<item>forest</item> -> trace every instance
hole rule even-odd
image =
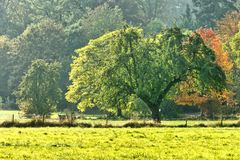
[[[234,0],[147,0],[0,0],[0,107],[4,110],[20,110],[27,115],[35,115],[44,116],[56,112],[62,112],[67,109],[74,111],[89,112],[127,118],[135,114],[141,117],[150,117],[156,121],[160,121],[162,116],[166,118],[177,118],[179,114],[191,112],[200,112],[202,116],[213,118],[217,115],[237,115],[239,111],[240,94],[239,89],[239,80],[240,68],[239,53],[240,33],[239,29],[240,13],[240,1]]]

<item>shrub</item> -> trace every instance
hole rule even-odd
[[[104,124],[106,125],[101,124],[98,124],[94,125],[94,128],[113,128],[115,127],[110,124]]]
[[[91,128],[92,126],[92,124],[88,123],[79,123],[78,126],[84,128]]]
[[[202,123],[194,125],[194,127],[208,127],[208,126]]]
[[[1,125],[1,127],[7,127],[5,128],[14,127],[16,123],[17,122],[8,121],[4,121]]]

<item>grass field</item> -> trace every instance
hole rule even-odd
[[[0,121],[11,120],[12,119],[12,115],[14,115],[14,117],[16,120],[20,120],[21,119],[20,115],[20,111],[14,111],[16,110],[11,111],[5,110],[0,110]]]
[[[156,159],[180,159],[187,160],[185,159],[197,160],[214,159],[218,160],[220,159],[239,160],[240,156],[240,129],[231,128],[184,128],[164,128],[120,129],[92,129],[70,128],[27,128],[23,129],[19,128],[14,128],[6,129],[0,128],[0,159],[22,160],[27,159],[42,160],[46,159],[51,160],[82,160],[91,160],[104,159],[108,160],[117,159]]]

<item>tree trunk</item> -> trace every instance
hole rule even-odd
[[[45,114],[43,114],[42,117],[42,122],[45,123]]]
[[[202,120],[204,116],[204,112],[202,108],[200,106],[200,112],[201,112],[200,117]]]
[[[12,115],[12,123],[14,123],[15,122],[14,115],[13,113]]]
[[[223,127],[223,123],[224,117],[223,119],[223,114],[221,114],[221,119],[220,126]]]
[[[124,117],[122,115],[122,111],[120,107],[118,107],[117,110],[117,117]]]
[[[158,123],[161,123],[161,114],[159,110],[159,107],[157,106],[153,106],[152,108],[151,106],[152,118],[153,120]]]

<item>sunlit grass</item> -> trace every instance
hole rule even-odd
[[[14,115],[14,118],[18,120],[20,120],[22,118],[21,115],[20,111],[14,110],[0,110],[0,121],[11,120],[12,120],[12,115]]]
[[[181,129],[183,128],[155,128],[133,129],[92,129],[70,128],[40,128],[36,129],[28,128],[26,129],[13,128],[9,129],[0,129],[0,159],[31,159],[38,160],[47,159],[51,160],[62,159],[68,159],[77,160],[82,159],[86,160],[91,159],[154,159],[193,159],[234,159],[238,160],[240,156],[240,129],[228,128],[223,129],[201,128]]]

